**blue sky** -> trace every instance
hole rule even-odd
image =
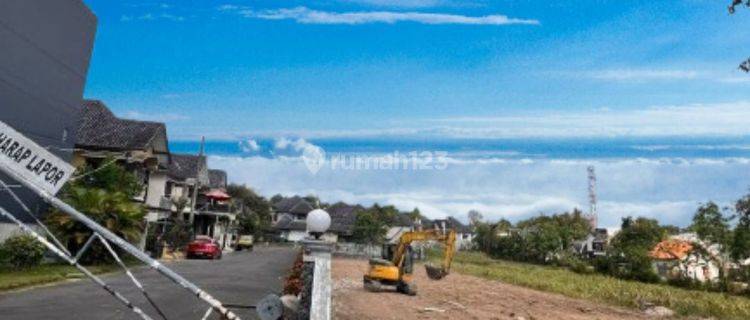
[[[685,227],[698,204],[712,200],[727,206],[747,192],[750,158],[750,76],[737,70],[738,63],[750,56],[750,38],[740,30],[750,30],[750,11],[743,8],[731,17],[727,11],[728,0],[640,1],[529,1],[375,0],[281,1],[135,1],[85,0],[100,20],[85,96],[103,100],[120,116],[167,122],[171,142],[189,140],[171,145],[175,152],[196,152],[200,135],[216,141],[208,143],[210,167],[227,170],[231,182],[247,184],[265,195],[317,194],[325,201],[392,204],[406,211],[418,207],[430,218],[452,215],[463,219],[468,210],[478,209],[490,219],[525,217],[587,207],[586,166],[595,165],[598,173],[601,225],[614,228],[627,215],[651,217]],[[358,154],[383,154],[410,149],[448,152],[449,166],[444,170],[351,170],[326,168],[311,174],[302,156],[307,149],[331,155],[343,149]]]
[[[115,112],[123,116],[168,122],[171,139],[194,139],[202,134],[215,139],[287,135],[306,137],[352,135],[447,135],[461,137],[624,135],[749,135],[750,102],[746,95],[750,77],[737,70],[736,65],[750,54],[750,38],[740,31],[750,28],[750,11],[740,10],[733,16],[728,15],[725,1],[452,1],[448,0],[256,1],[159,1],[153,2],[86,0],[100,21],[85,96],[104,100]]]

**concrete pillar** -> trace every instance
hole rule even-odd
[[[331,261],[333,249],[333,243],[320,240],[305,239],[301,241],[304,249],[303,262],[313,264],[313,277],[311,299],[309,320],[331,320],[331,300],[332,290],[331,267]]]

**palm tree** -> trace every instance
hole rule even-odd
[[[65,202],[82,212],[90,218],[122,238],[132,243],[137,242],[142,235],[144,226],[143,222],[146,211],[142,205],[131,201],[129,196],[125,193],[117,191],[107,191],[103,189],[77,186],[71,186],[64,195]],[[66,214],[55,209],[46,219],[47,224],[63,243],[66,243],[71,252],[75,252],[81,248],[92,232],[89,228]],[[91,253],[98,258],[99,254]]]

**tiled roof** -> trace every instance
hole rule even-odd
[[[122,119],[116,117],[106,106],[103,102],[96,100],[85,100],[83,106],[77,129],[77,146],[113,150],[144,150],[148,148],[152,141],[162,135],[166,140],[166,128],[163,123]]]
[[[413,227],[416,224],[414,219],[407,213],[399,213],[396,217],[393,226],[409,227]]]
[[[225,171],[221,170],[217,170],[211,169],[213,170],[209,170],[209,182],[210,180],[209,187],[212,188],[226,188],[227,186],[227,174]]]
[[[298,196],[296,196],[289,198],[285,198],[273,205],[275,211],[279,213],[307,214],[314,209],[313,205],[303,198]]]
[[[456,219],[452,217],[448,217],[447,219],[438,219],[434,220],[432,226],[440,227],[442,222],[445,222],[447,228],[453,229],[458,233],[471,233],[473,232],[472,228],[463,224]]]
[[[666,240],[659,243],[649,252],[649,257],[660,260],[681,260],[690,253],[693,249],[693,245],[689,242],[680,240],[670,239],[671,240]]]
[[[331,225],[328,231],[339,234],[352,235],[358,212],[359,212],[365,209],[358,205],[354,206],[345,204],[336,204],[326,209],[331,218]],[[306,230],[306,220],[296,220],[287,215],[284,215],[275,223],[274,228],[278,230],[297,230],[302,231]]]
[[[357,218],[357,214],[365,209],[361,206],[357,205],[355,206],[342,203],[339,203],[332,206],[326,210],[329,214],[331,218],[331,225],[329,230],[336,233],[344,233],[350,235],[353,233],[355,223]]]
[[[202,169],[206,166],[206,158],[202,156],[183,154],[172,154],[172,161],[169,166],[168,171],[169,176],[175,179],[184,180],[190,178],[198,178]]]
[[[273,228],[279,230],[289,230],[306,231],[306,221],[302,220],[296,220],[289,216],[283,216],[274,224]]]

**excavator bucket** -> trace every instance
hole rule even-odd
[[[425,266],[426,272],[429,278],[433,280],[439,280],[445,277],[448,273],[443,267],[440,267],[429,264],[425,264]]]

